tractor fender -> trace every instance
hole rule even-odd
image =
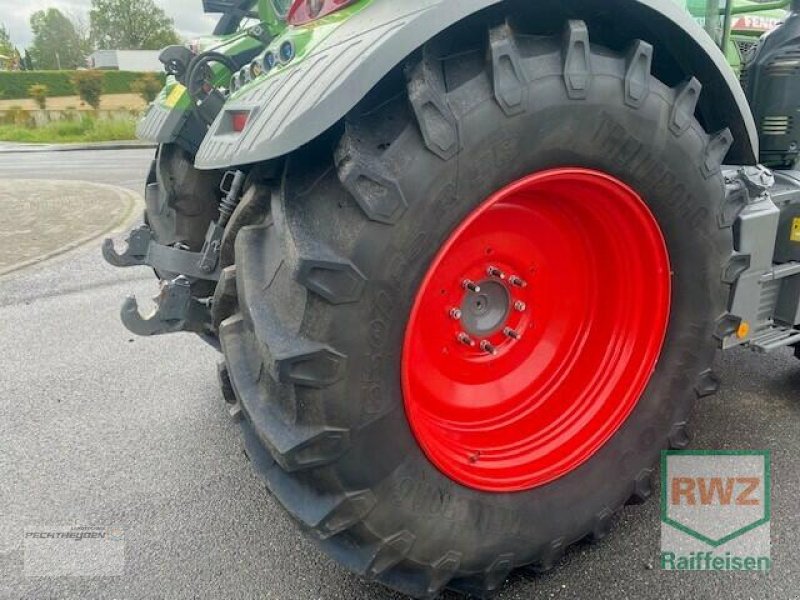
[[[708,130],[730,128],[735,141],[727,158],[728,164],[756,164],[758,155],[758,136],[754,120],[743,90],[723,54],[699,24],[672,0],[374,0],[342,23],[301,59],[257,79],[233,94],[210,128],[197,154],[196,165],[198,169],[224,169],[274,159],[290,153],[319,136],[347,115],[383,77],[421,46],[455,24],[483,10],[505,3],[511,15],[516,10],[538,19],[536,11],[540,10],[543,18],[556,13],[588,21],[591,31],[601,31],[602,43],[608,42],[606,30],[619,30],[627,39],[618,40],[621,47],[635,39],[643,39],[652,44],[665,65],[665,82],[673,86],[694,75],[704,87],[698,114]],[[242,132],[234,132],[232,114],[249,112],[247,124]],[[598,19],[598,23],[612,23],[610,27],[592,27],[592,21]]]

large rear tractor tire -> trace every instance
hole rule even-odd
[[[272,195],[270,219],[241,231],[236,242],[237,311],[220,328],[230,387],[240,405],[247,452],[276,498],[327,553],[351,570],[416,598],[433,598],[447,588],[480,597],[492,596],[516,567],[550,568],[572,542],[605,537],[622,505],[647,500],[660,450],[688,446],[687,424],[694,399],[714,393],[715,331],[729,292],[721,277],[732,252],[731,229],[719,226],[725,200],[721,163],[732,140],[729,131],[707,133],[693,115],[702,86],[694,79],[672,89],[651,75],[652,47],[639,40],[623,55],[590,44],[585,23],[572,21],[561,39],[517,35],[506,24],[490,30],[487,43],[436,54],[428,48],[408,64],[402,94],[378,90],[348,117],[341,139],[321,139],[288,157],[281,185]]]

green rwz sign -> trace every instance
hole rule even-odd
[[[661,567],[665,570],[751,571],[769,571],[773,565],[770,556],[771,482],[771,460],[769,451],[665,451],[662,455],[662,489],[661,504],[662,538]]]

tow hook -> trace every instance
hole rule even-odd
[[[128,330],[139,336],[152,336],[187,331],[197,333],[206,333],[211,329],[210,300],[200,300],[192,297],[190,280],[183,276],[180,276],[170,281],[162,281],[160,292],[154,299],[156,306],[149,314],[144,316],[140,314],[137,299],[130,295],[124,303],[121,312],[121,320]]]
[[[105,239],[101,252],[108,263],[117,267],[149,266],[161,273],[173,274],[174,278],[160,281],[160,293],[154,299],[155,307],[148,315],[141,315],[136,297],[131,296],[126,299],[121,310],[121,319],[126,328],[136,335],[145,336],[161,335],[185,331],[206,335],[213,331],[213,320],[211,314],[212,298],[196,298],[192,296],[192,284],[198,280],[219,281],[221,277],[220,253],[226,226],[238,205],[246,176],[242,171],[230,171],[223,177],[220,188],[224,195],[220,203],[219,219],[209,225],[204,244],[201,252],[190,252],[184,245],[167,246],[158,244],[151,229],[146,224],[134,230],[128,235],[126,248],[121,254],[116,250],[113,240]]]

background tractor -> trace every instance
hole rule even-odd
[[[757,0],[736,0],[732,2],[703,0],[680,0],[682,4],[705,29],[710,36],[720,45],[733,69],[739,74],[748,54],[758,42],[761,36],[777,27],[785,17],[790,3],[789,0]]]
[[[432,598],[447,589],[478,597],[493,596],[514,568],[551,569],[572,542],[603,539],[624,504],[647,501],[661,449],[688,447],[691,405],[720,387],[712,366],[717,350],[743,346],[767,354],[800,344],[800,173],[795,172],[800,0],[793,1],[787,20],[746,54],[746,95],[725,55],[746,32],[735,16],[778,7],[729,2],[682,5],[672,0],[266,0],[256,3],[205,3],[225,13],[217,36],[190,47],[164,50],[168,86],[140,123],[140,137],[161,144],[148,184],[146,224],[132,232],[122,254],[108,240],[103,253],[113,265],[150,265],[162,279],[156,307],[144,317],[131,297],[121,309],[125,326],[141,335],[194,331],[224,352],[219,375],[225,398],[242,427],[247,454],[276,499],[324,551],[347,568],[415,598]]]

